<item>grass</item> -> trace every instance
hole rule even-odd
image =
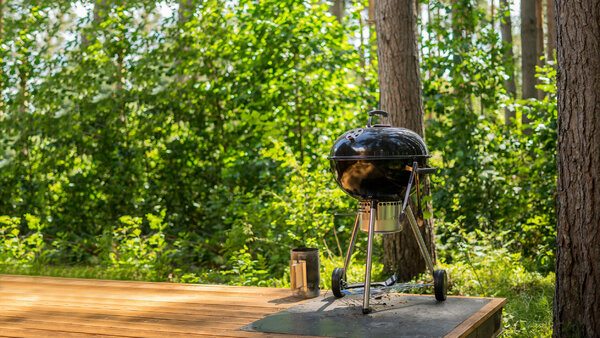
[[[554,291],[555,277],[553,272],[544,274],[526,269],[519,254],[510,254],[504,249],[480,248],[479,251],[472,250],[462,253],[468,255],[469,259],[462,259],[453,264],[441,264],[448,272],[451,277],[450,284],[452,294],[469,296],[500,297],[508,299],[503,313],[504,325],[504,337],[552,337],[552,304]]]

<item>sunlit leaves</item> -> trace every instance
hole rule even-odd
[[[356,115],[372,105],[370,93],[356,85],[365,74],[356,50],[348,42],[346,29],[326,14],[327,6],[309,1],[249,1],[227,2],[211,0],[192,3],[194,11],[185,11],[180,23],[175,2],[125,1],[51,2],[39,9],[26,1],[8,11],[9,15],[27,14],[27,25],[13,20],[9,45],[2,44],[2,97],[10,109],[2,110],[2,160],[0,214],[18,215],[35,214],[62,249],[52,255],[56,262],[86,262],[108,264],[153,264],[153,251],[173,245],[178,248],[168,259],[183,267],[195,261],[219,267],[246,244],[254,247],[239,255],[271,270],[280,270],[279,262],[287,260],[284,247],[305,242],[316,245],[314,234],[332,229],[331,209],[345,200],[327,192],[332,188],[325,157],[332,139],[355,123]],[[64,34],[59,42],[36,39],[41,31],[52,31],[57,23]],[[275,248],[263,244],[276,237],[282,245]],[[272,149],[286,149],[285,153],[271,153]]]

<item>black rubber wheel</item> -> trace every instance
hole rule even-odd
[[[332,277],[332,283],[331,288],[333,293],[336,298],[339,298],[344,297],[345,294],[341,291],[344,289],[344,269],[342,268],[336,268],[333,270]]]
[[[434,279],[434,291],[436,300],[441,301],[445,301],[447,297],[448,280],[446,270],[435,270],[433,275]]]

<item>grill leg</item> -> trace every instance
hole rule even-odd
[[[372,251],[374,232],[374,228],[376,209],[377,202],[372,200],[371,204],[370,213],[369,228],[368,235],[367,258],[365,272],[365,279],[363,301],[363,313],[366,314],[372,312],[369,306],[370,294],[371,273],[372,257]]]
[[[354,221],[354,228],[352,228],[352,235],[350,239],[350,246],[348,246],[348,252],[346,252],[346,258],[344,261],[344,277],[348,271],[348,266],[350,266],[350,258],[352,258],[352,251],[354,251],[354,245],[356,242],[356,237],[358,237],[358,218],[360,217],[360,213],[356,213],[356,221]]]
[[[412,230],[416,238],[419,247],[427,266],[430,271],[432,276],[434,275],[434,266],[433,261],[426,247],[425,243],[419,230],[417,224],[416,220],[411,209],[410,205],[407,205],[406,210],[405,210]]]
[[[360,217],[361,217],[360,213],[357,213],[357,215],[353,229],[349,246],[345,259],[344,266],[344,277],[345,277],[348,270],[348,268],[352,254],[355,244],[358,232],[359,218]]]

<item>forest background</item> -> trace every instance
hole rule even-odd
[[[240,0],[236,1],[60,1],[0,0],[0,272],[83,277],[287,287],[289,250],[297,246],[319,247],[322,254],[322,282],[327,289],[332,268],[340,265],[354,219],[340,214],[356,212],[356,203],[339,189],[328,171],[327,155],[336,137],[350,129],[366,125],[366,112],[379,106],[375,30],[369,1]],[[556,92],[553,45],[544,42],[542,30],[552,23],[541,15],[542,1],[534,1],[533,14],[539,16],[535,43],[522,43],[516,28],[529,9],[516,16],[519,3],[459,0],[450,2],[432,0],[419,3],[419,46],[425,110],[425,138],[439,173],[432,175],[431,198],[436,235],[438,260],[451,274],[451,294],[509,297],[504,330],[510,335],[549,335],[551,330],[556,217]],[[532,73],[521,60],[533,50],[537,72],[533,93],[530,89]],[[375,273],[384,276],[380,245],[376,245]],[[358,241],[354,261],[364,260],[366,242]],[[349,274],[360,279],[362,263],[356,263]]]

